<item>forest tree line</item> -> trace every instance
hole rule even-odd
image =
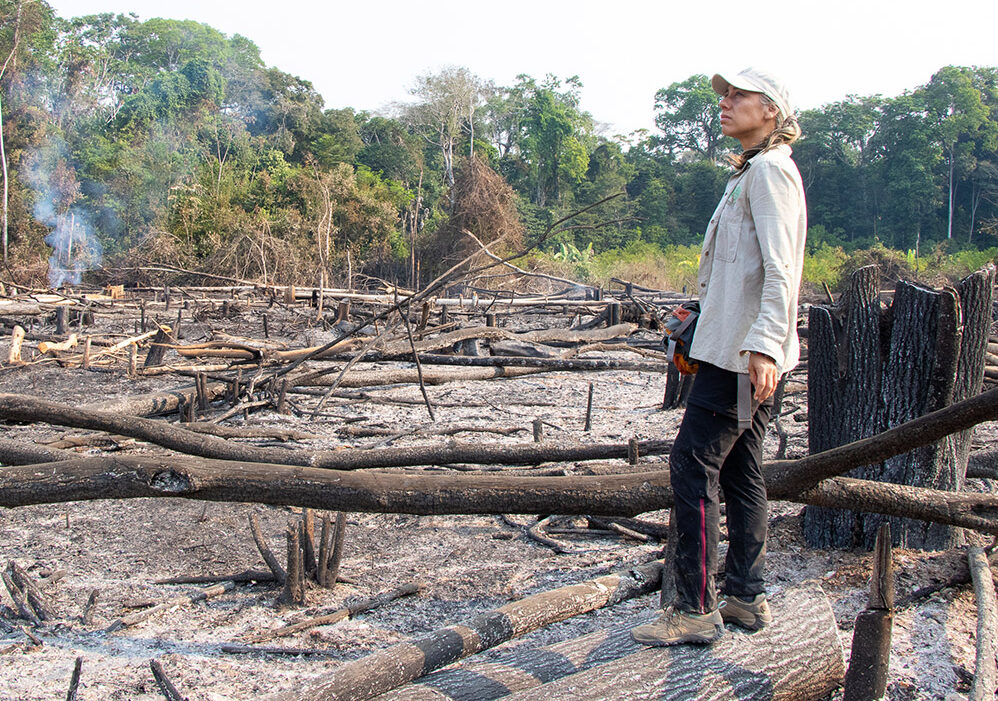
[[[738,144],[721,135],[717,102],[706,75],[694,75],[648,96],[657,130],[611,136],[580,104],[583,85],[579,78],[519,76],[513,85],[500,86],[455,66],[418,77],[408,98],[379,114],[327,106],[308,80],[265,65],[253,41],[194,22],[106,14],[60,19],[43,0],[0,0],[0,106],[4,201],[2,243],[7,270],[37,276],[58,246],[106,264],[162,264],[254,279],[330,282],[349,256],[351,267],[413,284],[470,244],[464,230],[507,249],[533,240],[554,221],[616,193],[625,193],[585,213],[541,247],[548,257],[579,261],[611,251],[693,250],[730,174],[723,157]],[[799,115],[805,137],[793,147],[807,193],[811,253],[886,247],[917,256],[987,250],[998,242],[998,68],[945,66],[923,84],[896,97],[854,96]]]

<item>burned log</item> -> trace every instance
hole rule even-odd
[[[425,353],[446,348],[462,342],[476,340],[498,340],[521,341],[531,343],[547,343],[556,342],[567,343],[594,342],[629,336],[638,328],[636,324],[618,324],[607,328],[587,331],[555,329],[550,329],[519,333],[515,333],[502,329],[488,326],[465,328],[415,343],[416,352]],[[400,340],[386,344],[379,354],[384,358],[403,357],[411,354],[412,350],[407,341]]]
[[[189,595],[175,597],[165,602],[115,620],[108,627],[105,632],[112,633],[127,627],[135,625],[157,614],[182,606],[199,602],[218,596],[235,588],[235,582],[224,582],[198,591]]]
[[[155,680],[160,689],[167,701],[187,701],[187,697],[183,696],[181,693],[170,680],[166,674],[160,662],[154,659],[150,661],[150,667]]]
[[[543,368],[547,370],[625,370],[637,372],[653,372],[664,373],[668,371],[669,365],[664,362],[646,362],[622,360],[610,358],[550,358],[515,356],[499,356],[483,357],[428,354],[420,354],[420,361],[427,364],[453,365],[479,367],[522,367]]]
[[[288,451],[278,448],[262,448],[229,441],[206,434],[193,432],[159,421],[137,417],[121,416],[115,413],[74,408],[24,395],[0,394],[0,418],[22,421],[39,421],[78,428],[97,429],[141,439],[187,454],[216,459],[346,469],[456,463],[537,464],[544,462],[618,458],[627,456],[627,446],[619,444],[590,445],[582,444],[507,445],[493,444],[459,444],[443,447],[435,445],[371,450],[331,451]],[[667,452],[671,444],[660,442],[646,442],[641,449],[643,454]]]
[[[318,680],[298,688],[266,697],[270,701],[310,700],[360,701],[390,691],[405,683],[467,656],[495,646],[502,642],[555,622],[650,592],[657,585],[661,563],[653,562],[627,573],[610,575],[530,596],[477,616],[466,623],[449,626],[414,642],[405,642],[341,666]]]
[[[449,513],[586,513],[612,516],[629,515],[665,508],[673,502],[667,471],[594,476],[536,477],[347,472],[269,464],[237,463],[191,458],[112,458],[81,458],[50,464],[0,468],[0,507],[91,499],[181,496],[194,499],[247,502],[386,513],[438,514]],[[957,493],[834,477],[802,494],[789,487],[796,481],[770,483],[770,498],[790,499],[835,508],[860,505],[871,511],[971,528],[998,535],[998,495]],[[808,463],[801,459],[797,467],[806,472]]]
[[[388,474],[365,474],[262,463],[237,463],[185,457],[148,456],[133,458],[117,457],[78,457],[55,463],[0,468],[0,506],[18,506],[86,499],[173,496],[221,501],[242,501],[341,510],[406,513],[564,513],[629,516],[670,506],[671,492],[666,471],[613,475],[557,477],[459,476]],[[829,477],[873,461],[882,460],[998,416],[998,388],[870,438],[801,459],[776,461],[766,465],[769,496],[774,499],[792,499]],[[985,531],[993,518],[988,506],[991,495],[947,495],[963,502],[964,513],[954,515]],[[876,485],[867,500],[871,504],[887,502],[888,514],[898,511],[895,495],[883,492],[889,485]],[[923,501],[920,488],[904,488],[910,495],[903,505],[914,512]],[[381,457],[404,455],[387,450]],[[522,452],[543,448],[527,444]],[[497,454],[511,449],[507,446],[498,446]],[[457,453],[442,453],[453,459]]]
[[[331,625],[361,613],[381,607],[399,598],[417,594],[420,588],[416,583],[409,583],[381,593],[373,597],[357,600],[344,607],[332,612],[310,618],[262,633],[251,636],[246,639],[247,643],[255,644],[276,638],[290,636],[305,630],[321,626]]]
[[[327,370],[305,373],[290,380],[294,387],[330,386],[335,383],[341,388],[356,388],[398,384],[414,384],[420,382],[420,375],[415,368],[402,368],[398,369],[353,371],[346,375],[337,383],[331,371]],[[453,382],[473,381],[515,377],[554,371],[552,368],[534,367],[486,367],[465,369],[435,368],[422,368],[422,382],[427,385],[437,385]]]
[[[627,656],[509,696],[510,701],[543,700],[585,701],[655,699],[684,700],[698,698],[751,700],[756,699],[825,699],[841,682],[844,671],[843,654],[832,610],[827,598],[817,585],[811,584],[787,590],[785,597],[774,597],[775,623],[756,634],[730,633],[711,646],[684,645],[662,648],[648,648]]]
[[[976,631],[977,635],[976,658],[974,681],[968,696],[969,701],[982,701],[995,698],[996,688],[998,688],[998,668],[996,668],[996,651],[998,647],[996,640],[996,629],[998,629],[998,615],[993,577],[987,557],[983,549],[976,547],[970,549],[968,556],[969,569],[972,577],[978,610]]]
[[[175,412],[181,404],[191,402],[196,395],[196,387],[192,385],[173,390],[161,392],[157,392],[112,400],[108,400],[87,404],[80,408],[86,410],[111,412],[124,416],[153,416],[167,414]],[[226,383],[213,382],[208,384],[207,390],[210,400],[224,395],[230,386]]]
[[[11,440],[7,438],[0,437],[0,464],[11,465],[23,465],[37,463],[55,462],[76,457],[76,453],[35,444]]]
[[[814,453],[873,434],[979,393],[983,383],[983,363],[993,295],[994,268],[979,271],[962,281],[957,289],[932,290],[904,282],[898,284],[890,311],[881,310],[876,269],[870,266],[854,273],[849,290],[836,308],[812,306],[809,323],[811,356],[808,366],[809,449]],[[961,490],[964,481],[971,434],[966,431],[859,469],[852,476],[940,489]],[[870,548],[883,516],[868,516],[856,511],[836,511],[808,508],[805,515],[805,538],[816,547],[851,547],[859,540]],[[963,536],[949,527],[891,519],[894,544],[909,547],[946,548],[960,541]]]
[[[899,518],[914,519],[927,523],[975,529],[987,533],[994,533],[994,515],[992,511],[998,504],[995,495],[964,492],[954,492],[850,478],[836,477],[824,481],[814,488],[798,495],[790,496],[789,500],[827,508],[856,509],[867,513],[888,515]]]
[[[969,456],[967,466],[966,478],[983,478],[998,479],[998,448],[991,448],[972,452]]]
[[[571,682],[576,674],[601,667],[611,674],[637,654],[647,654],[649,650],[634,642],[627,627],[615,627],[539,648],[523,646],[486,662],[473,658],[429,675],[418,681],[375,698],[379,701],[489,701],[520,692],[524,698],[546,698],[547,684],[560,680]],[[781,592],[772,598],[776,621],[766,634],[776,640],[781,648],[808,630],[820,630],[816,643],[801,636],[797,642],[801,647],[786,661],[799,669],[803,678],[798,686],[812,677],[803,654],[814,654],[816,662],[827,661],[829,666],[818,671],[818,685],[829,682],[842,671],[841,647],[833,646],[835,625],[827,599],[816,584],[804,584]],[[684,655],[673,664],[656,667],[661,675],[686,667],[686,673],[710,677],[717,661],[705,666],[692,666],[698,662],[680,651],[711,651],[697,646],[681,646],[672,649]],[[712,649],[729,651],[744,645],[766,647],[766,641],[755,636],[730,631]],[[620,688],[609,691],[602,698],[629,698],[629,683],[623,683]],[[785,687],[769,698],[785,698],[780,693],[790,690]],[[704,698],[699,693],[692,692],[687,698]],[[656,693],[636,698],[660,698]],[[594,695],[579,698],[601,698]]]

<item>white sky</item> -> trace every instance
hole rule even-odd
[[[239,33],[258,44],[265,63],[312,82],[329,107],[376,111],[389,103],[406,99],[416,76],[450,65],[466,66],[479,77],[509,86],[520,72],[541,80],[548,72],[563,78],[578,74],[583,82],[582,106],[614,134],[653,127],[655,90],[698,73],[710,74],[757,64],[783,76],[799,108],[817,107],[852,94],[893,96],[927,82],[935,70],[947,64],[998,66],[998,3],[993,0],[842,0],[838,2],[694,0],[679,3],[668,0],[491,0],[329,0],[314,2],[298,0],[48,0],[60,17],[70,17],[100,12],[135,13],[142,19],[165,17],[201,21],[228,35]]]

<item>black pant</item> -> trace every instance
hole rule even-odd
[[[729,543],[725,574],[725,593],[748,599],[764,591],[763,574],[768,517],[768,508],[762,468],[762,447],[772,408],[764,404],[755,411],[750,428],[740,432],[737,419],[691,404],[686,410],[681,427],[670,454],[670,478],[675,498],[674,515],[678,531],[675,562],[676,605],[679,610],[698,613],[708,613],[717,607],[714,574],[717,568],[717,548],[719,536],[719,486],[724,489]]]

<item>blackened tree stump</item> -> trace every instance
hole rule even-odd
[[[876,267],[866,267],[853,274],[849,289],[836,307],[813,306],[809,318],[809,452],[816,453],[872,435],[963,399],[981,392],[995,276],[991,266],[968,277],[955,289],[934,290],[907,282],[898,283],[891,307],[881,307]],[[963,542],[960,529],[898,518],[808,506],[803,527],[807,541],[814,547],[872,547],[880,524],[889,519],[895,546],[944,550]],[[938,442],[854,471],[852,477],[953,491],[963,487],[972,431],[965,431]]]

